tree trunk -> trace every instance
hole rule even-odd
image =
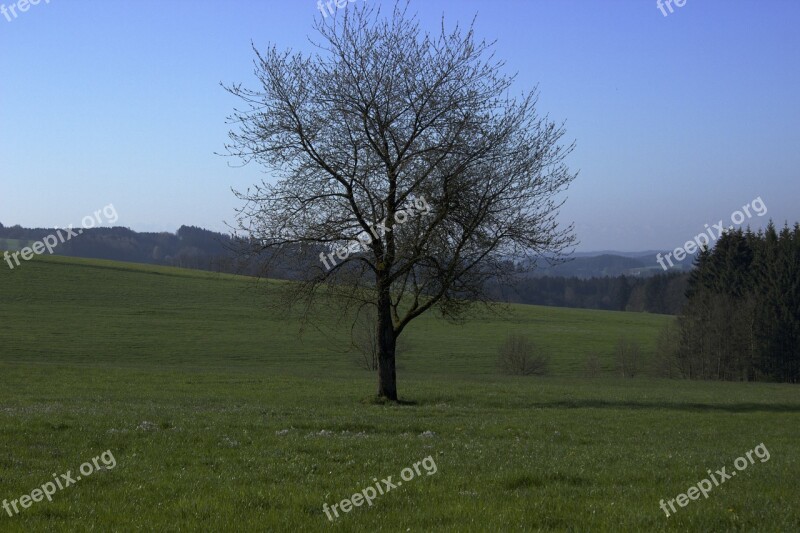
[[[398,401],[396,382],[395,356],[396,352],[396,340],[393,322],[391,316],[391,302],[388,288],[379,289],[378,306],[378,319],[377,324],[378,332],[378,396],[394,401]]]

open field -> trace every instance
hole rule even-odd
[[[461,327],[428,317],[411,326],[408,352],[400,358],[398,385],[407,406],[380,405],[369,401],[375,387],[373,375],[358,368],[343,336],[331,332],[336,309],[320,317],[322,332],[311,328],[300,338],[295,316],[279,316],[262,308],[262,297],[251,282],[235,277],[163,268],[51,257],[0,271],[0,499],[16,499],[106,450],[113,452],[117,466],[94,474],[11,518],[0,509],[0,531],[324,531],[431,531],[552,530],[598,531],[703,530],[792,531],[800,528],[798,447],[800,402],[797,386],[763,384],[702,383],[644,379],[579,378],[586,353],[595,348],[609,370],[614,344],[623,333],[649,347],[668,316],[515,306],[512,318],[480,317]],[[494,350],[509,331],[525,331],[553,352],[552,378],[510,378],[496,374]],[[722,466],[733,471],[733,461],[763,442],[771,455],[666,519],[658,500],[674,498]],[[330,523],[322,510],[390,475],[397,482],[401,471],[430,455],[436,462],[436,474],[425,473]]]
[[[279,370],[306,376],[352,375],[357,357],[350,349],[349,329],[344,325],[337,328],[334,320],[341,313],[331,301],[300,337],[297,316],[265,310],[263,293],[249,278],[164,267],[48,256],[41,256],[12,270],[0,270],[1,312],[6,325],[0,333],[6,361],[128,366],[223,369],[244,368]],[[649,349],[669,316],[515,305],[511,316],[479,315],[463,326],[449,324],[427,315],[413,322],[402,336],[409,348],[399,361],[399,371],[424,374],[465,375],[478,377],[496,374],[495,351],[508,333],[525,332],[553,354],[552,370],[557,376],[582,374],[586,355],[594,350],[610,372],[615,344],[624,335]]]

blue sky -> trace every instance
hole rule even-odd
[[[476,12],[478,35],[497,40],[497,54],[506,60],[508,72],[519,72],[517,88],[521,91],[540,84],[540,111],[559,121],[566,120],[567,136],[578,144],[568,164],[580,172],[560,217],[564,223],[575,221],[581,251],[674,248],[760,196],[769,214],[749,220],[757,228],[770,216],[780,223],[800,220],[800,31],[800,2],[793,0],[742,1],[690,0],[665,18],[652,0],[457,0],[411,0],[424,26],[435,30],[443,13],[447,24],[469,22]],[[0,14],[0,223],[30,227],[77,225],[83,217],[112,202],[119,214],[118,224],[142,231],[175,231],[182,223],[224,231],[238,203],[231,192],[268,177],[259,166],[231,167],[228,159],[216,155],[227,139],[226,117],[237,103],[218,83],[242,82],[253,87],[251,39],[261,48],[269,44],[306,51],[313,19],[320,16],[314,0],[153,1],[43,0],[9,21]]]

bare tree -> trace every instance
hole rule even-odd
[[[617,366],[620,371],[622,376],[632,378],[636,376],[639,372],[641,360],[641,350],[638,343],[622,336],[618,341],[616,349],[616,358]]]
[[[680,330],[676,321],[670,321],[660,330],[657,340],[652,365],[653,377],[672,378],[680,377],[680,362],[678,358],[678,353],[680,342]]]
[[[255,52],[256,90],[234,85],[225,88],[244,102],[244,109],[236,109],[229,121],[236,126],[226,147],[230,155],[265,166],[278,180],[272,185],[264,182],[236,195],[245,202],[239,214],[237,232],[255,246],[253,252],[295,267],[305,281],[289,286],[291,302],[302,302],[308,307],[319,297],[333,298],[345,310],[370,305],[377,309],[378,363],[378,396],[397,401],[395,361],[397,339],[412,320],[433,308],[449,320],[463,320],[471,305],[488,302],[484,289],[486,280],[507,281],[519,266],[532,267],[540,257],[558,261],[574,242],[572,225],[562,229],[556,220],[563,193],[575,177],[563,162],[573,145],[562,146],[563,127],[536,113],[537,90],[515,97],[508,95],[515,78],[500,74],[504,64],[493,57],[493,43],[477,42],[472,26],[434,33],[422,32],[415,17],[408,14],[408,5],[396,4],[389,18],[366,2],[317,21],[317,51],[309,56],[271,48]],[[409,205],[417,209],[413,217],[407,213]]]
[[[498,365],[505,374],[524,376],[533,375],[546,375],[549,370],[549,356],[529,338],[520,334],[511,334],[505,340],[498,350]]]
[[[372,371],[378,370],[379,348],[379,341],[377,327],[377,315],[373,312],[368,312],[359,316],[353,324],[351,331],[351,343],[358,353],[360,357],[359,361],[364,369]]]
[[[602,367],[599,356],[596,351],[591,351],[586,357],[584,364],[584,376],[590,378],[595,378],[601,375],[602,371]]]

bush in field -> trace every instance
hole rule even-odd
[[[670,322],[661,329],[658,337],[652,366],[653,376],[660,378],[677,378],[681,377],[680,362],[678,355],[681,340],[680,335],[680,331],[677,322]]]
[[[640,347],[638,343],[626,338],[620,338],[617,344],[616,353],[616,359],[617,367],[623,377],[629,378],[633,378],[639,373],[642,357]]]
[[[599,356],[596,352],[592,352],[587,355],[584,365],[584,371],[585,377],[593,378],[597,377],[602,373],[602,369]]]
[[[523,376],[530,375],[544,375],[548,373],[549,367],[549,356],[545,353],[532,341],[528,337],[518,334],[513,334],[508,336],[498,350],[498,363],[501,370],[506,374]]]

